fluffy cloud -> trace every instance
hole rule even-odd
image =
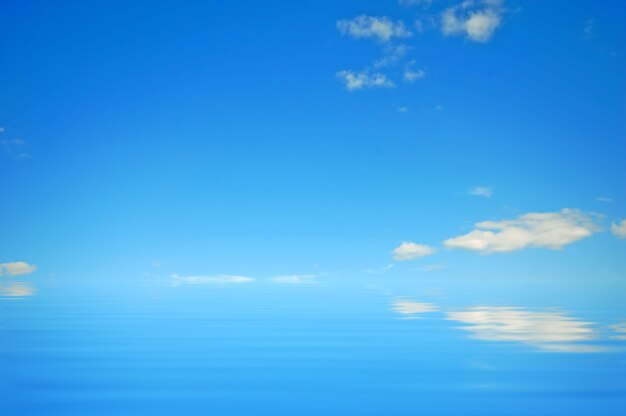
[[[469,191],[469,195],[474,196],[480,196],[490,198],[493,194],[493,188],[489,187],[479,186],[472,188]]]
[[[367,88],[385,87],[389,88],[394,86],[394,84],[386,75],[379,73],[370,73],[366,69],[366,71],[357,72],[349,70],[344,70],[337,73],[336,75],[344,84],[347,90],[352,91]]]
[[[411,242],[403,242],[402,244],[393,250],[394,259],[400,261],[417,259],[435,253],[435,248],[427,245],[424,245]]]
[[[557,249],[592,235],[598,228],[591,216],[576,210],[564,209],[560,212],[546,213],[529,213],[521,216],[516,219],[497,222],[487,221],[475,224],[476,229],[467,234],[444,241],[444,245],[449,248],[458,248],[477,251],[485,253],[500,252],[508,252],[525,248],[530,246]]]
[[[419,302],[404,300],[395,300],[392,304],[392,310],[400,314],[415,315],[423,313],[428,313],[437,311],[438,307],[434,304]]]
[[[613,223],[611,226],[611,230],[614,235],[620,238],[626,238],[626,220],[622,220],[622,221],[617,223]]]
[[[382,42],[387,42],[394,38],[405,38],[413,35],[405,26],[403,22],[399,21],[395,22],[388,17],[384,16],[380,17],[361,15],[351,19],[344,19],[337,22],[337,28],[342,34],[350,36],[354,38],[376,38]]]
[[[270,279],[272,282],[282,284],[311,284],[315,283],[314,280],[316,276],[314,275],[285,275],[281,276],[276,276]]]
[[[485,0],[478,2],[472,0],[468,0],[456,6],[450,7],[443,12],[441,16],[441,29],[444,35],[464,35],[469,39],[478,42],[488,42],[497,28],[501,25],[503,12],[501,6],[501,1],[493,0]]]
[[[200,285],[223,284],[237,284],[253,282],[255,279],[250,277],[233,275],[218,275],[206,276],[202,275],[184,276],[172,275],[174,285],[181,285],[185,284],[192,285]]]
[[[25,262],[13,262],[9,263],[0,263],[0,276],[6,275],[11,276],[33,273],[37,268],[35,265],[31,265]]]
[[[596,334],[591,327],[592,323],[574,319],[558,311],[531,311],[518,308],[491,306],[482,306],[447,313],[447,319],[470,325],[460,328],[472,333],[474,338],[491,341],[512,341],[526,343],[546,351],[567,352],[594,352],[603,351],[601,347],[580,343],[596,339]]]

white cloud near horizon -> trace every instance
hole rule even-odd
[[[619,238],[626,238],[626,220],[622,220],[622,221],[616,223],[612,223],[611,226],[611,232],[616,236]]]
[[[419,244],[412,242],[403,242],[400,246],[396,247],[393,251],[393,256],[395,260],[402,261],[413,260],[433,254],[437,251],[435,248],[427,245]]]
[[[466,38],[476,42],[488,42],[492,37],[496,29],[501,25],[503,12],[502,6],[502,1],[494,0],[485,0],[479,1],[471,0],[467,0],[460,4],[448,8],[441,14],[441,31],[445,36],[464,35]]]
[[[251,277],[234,275],[203,275],[181,276],[174,274],[173,273],[172,278],[174,285],[178,285],[187,284],[191,285],[218,284],[238,284],[254,282],[256,279]]]
[[[489,198],[493,195],[494,191],[492,187],[482,186],[477,186],[472,188],[471,188],[468,193],[472,196],[480,196],[484,197]]]
[[[511,341],[525,343],[545,351],[585,353],[604,351],[602,347],[580,343],[591,341],[597,338],[595,331],[591,327],[592,323],[579,320],[570,317],[559,311],[533,311],[519,308],[496,306],[478,306],[459,311],[447,312],[447,319],[469,325],[459,328],[472,333],[473,338],[490,341]]]
[[[37,268],[37,266],[29,264],[25,262],[21,262],[0,263],[0,276],[6,275],[13,276],[33,273]]]
[[[476,223],[474,230],[466,234],[445,240],[444,245],[449,248],[454,249],[458,248],[486,253],[507,252],[523,249],[527,247],[538,247],[552,249],[559,249],[566,245],[588,237],[598,231],[598,226],[591,215],[572,209],[564,209],[559,212],[535,213],[524,214],[514,220],[494,221],[487,221]]]
[[[369,70],[360,71],[360,72],[349,70],[343,70],[336,73],[336,75],[344,85],[348,91],[353,91],[368,88],[391,88],[395,86],[392,80],[385,75],[377,72],[371,74]]]
[[[402,21],[394,21],[386,16],[373,16],[361,15],[351,19],[343,19],[338,21],[336,25],[341,34],[350,36],[356,39],[365,38],[374,38],[382,42],[387,42],[394,38],[405,38],[413,35],[406,27]]]
[[[311,274],[309,275],[285,275],[277,276],[270,278],[271,282],[282,284],[311,284],[315,283],[314,278],[315,280],[316,275]]]

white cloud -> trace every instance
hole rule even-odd
[[[424,245],[411,242],[403,242],[402,244],[393,250],[394,259],[400,261],[417,259],[435,253],[435,248],[427,245]]]
[[[392,309],[396,312],[401,314],[414,315],[433,312],[438,311],[438,307],[434,304],[419,302],[404,300],[395,300],[392,304]]]
[[[34,287],[30,284],[20,283],[14,283],[6,285],[0,284],[0,297],[5,297],[18,298],[23,297],[30,296],[34,295],[36,291]]]
[[[477,186],[472,188],[469,190],[469,195],[474,196],[480,196],[488,198],[492,196],[494,191],[492,187],[481,186]]]
[[[271,278],[270,280],[275,283],[284,284],[313,284],[315,279],[316,275],[283,275],[281,276],[276,276]]]
[[[399,107],[398,110],[398,112],[403,113],[405,113],[409,111],[408,107]]]
[[[506,252],[523,249],[530,246],[557,249],[592,235],[598,228],[592,217],[577,210],[564,209],[560,212],[536,213],[524,214],[516,219],[497,222],[487,221],[475,224],[476,229],[464,235],[443,241],[447,248],[458,248],[477,251],[485,253]]]
[[[614,235],[620,238],[626,238],[626,220],[622,220],[622,221],[617,223],[613,223],[611,226],[611,230]]]
[[[404,80],[408,82],[413,82],[420,79],[424,78],[426,76],[426,72],[422,69],[418,70],[412,70],[407,68],[404,72]]]
[[[206,276],[202,275],[186,276],[179,276],[175,274],[172,277],[174,285],[178,285],[187,284],[191,285],[232,284],[237,284],[253,282],[255,279],[250,277],[233,275],[214,275]]]
[[[394,83],[385,75],[381,73],[370,73],[367,70],[359,72],[348,70],[341,70],[336,75],[344,84],[349,91],[359,90],[365,88],[369,88],[384,87],[389,88],[394,87]]]
[[[447,319],[470,325],[460,328],[472,333],[474,338],[491,341],[509,341],[525,343],[545,351],[566,352],[598,352],[604,350],[600,347],[583,343],[597,338],[591,323],[574,319],[560,312],[551,310],[545,311],[531,311],[518,308],[494,306],[479,306],[460,311],[448,312]]]
[[[388,17],[384,16],[380,17],[361,15],[351,19],[343,19],[337,22],[337,28],[343,35],[347,35],[356,38],[376,38],[382,42],[387,42],[394,38],[405,38],[413,35],[406,27],[403,22],[399,21],[395,22]]]
[[[32,273],[38,268],[34,265],[31,265],[25,262],[13,262],[9,263],[0,263],[0,276],[7,275],[12,276]]]
[[[464,35],[469,39],[478,42],[488,42],[497,28],[501,25],[503,12],[500,1],[486,0],[479,2],[468,0],[456,6],[450,7],[443,12],[441,16],[441,29],[444,35],[448,36],[453,35]]]
[[[613,202],[612,198],[603,196],[600,196],[596,198],[597,201],[602,202]]]

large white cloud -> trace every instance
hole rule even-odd
[[[463,323],[469,325],[461,327],[461,329],[471,332],[474,338],[491,341],[512,341],[525,343],[546,351],[567,352],[596,352],[603,351],[602,347],[591,345],[586,342],[596,339],[596,334],[592,327],[592,323],[574,319],[561,312],[552,310],[542,311],[535,311],[518,308],[495,306],[480,306],[447,313],[447,319]]]
[[[487,253],[500,252],[508,252],[522,249],[528,247],[539,247],[553,249],[557,249],[587,237],[598,231],[598,227],[591,215],[573,209],[564,209],[559,212],[537,213],[529,213],[521,216],[516,219],[496,222],[488,221],[477,223],[474,230],[464,235],[445,240],[444,245],[449,248],[459,248]]]
[[[375,38],[382,42],[387,42],[394,38],[405,38],[411,36],[412,34],[401,21],[394,21],[388,17],[384,16],[380,17],[374,16],[361,15],[351,19],[342,19],[337,22],[337,28],[342,34],[350,36],[354,38]]]
[[[402,244],[393,250],[394,259],[399,261],[412,260],[420,258],[425,256],[430,255],[435,253],[435,248],[427,245],[419,244],[412,242],[403,242]]]
[[[611,226],[611,230],[614,235],[620,238],[626,238],[626,220],[622,220],[622,221],[617,223],[613,223]]]
[[[0,263],[0,276],[5,275],[13,276],[17,275],[28,274],[33,273],[38,268],[34,265],[31,265],[25,262],[21,262]]]
[[[472,41],[481,42],[486,42],[490,40],[497,28],[502,24],[502,12],[501,1],[487,0],[479,1],[468,0],[458,5],[447,8],[441,15],[441,30],[444,35],[463,35]]]
[[[359,72],[348,70],[341,70],[336,75],[342,82],[345,86],[347,90],[352,91],[367,88],[385,87],[389,88],[394,86],[394,83],[385,75],[381,73],[371,73],[367,70]]]

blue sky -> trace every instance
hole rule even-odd
[[[239,2],[68,2],[12,1],[0,5],[0,128],[0,192],[1,264],[3,277],[33,274],[33,278],[126,279],[158,272],[167,276],[218,279],[228,276],[262,278],[316,275],[338,280],[372,273],[383,278],[422,279],[429,273],[472,279],[509,275],[611,280],[622,278],[626,265],[626,162],[625,4],[618,2],[433,1]]]

